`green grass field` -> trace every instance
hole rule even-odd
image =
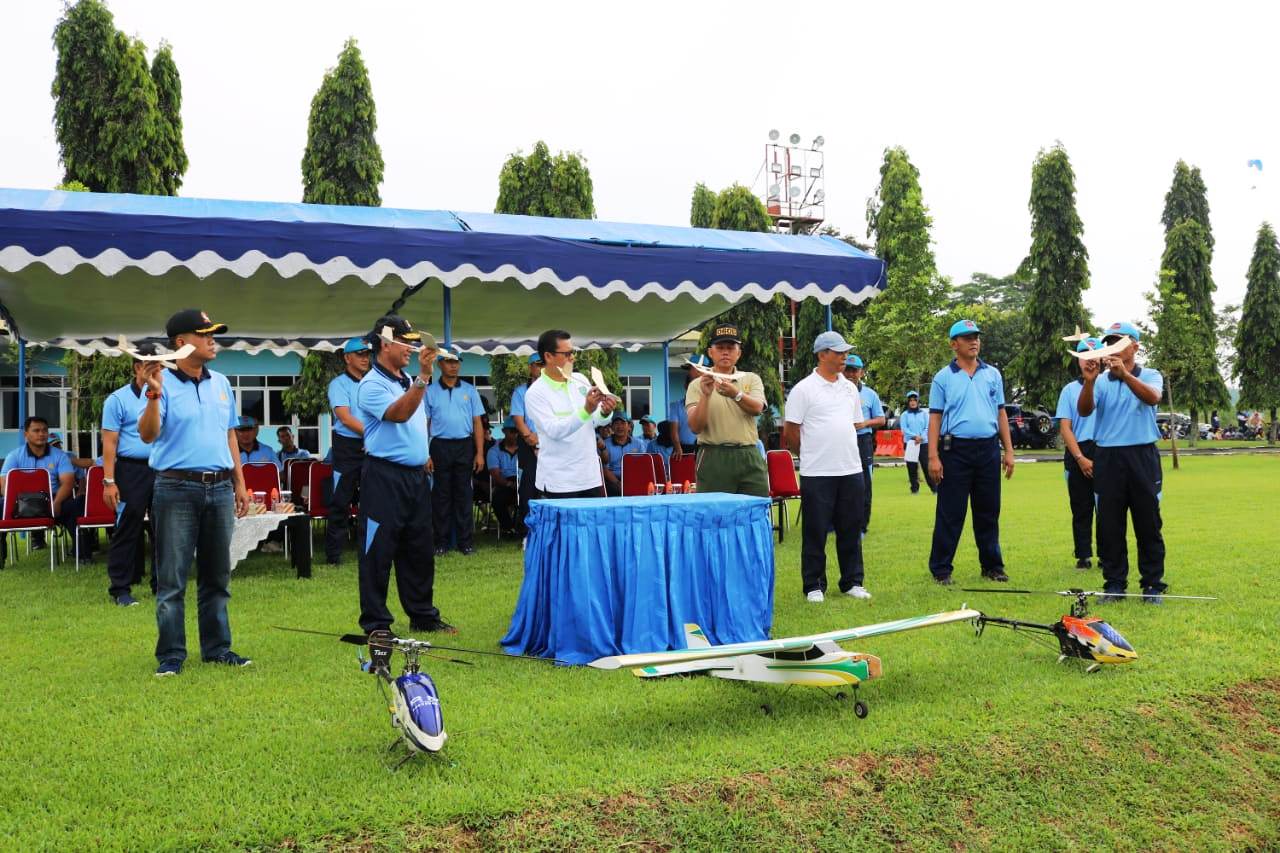
[[[49,573],[43,551],[0,573],[0,849],[256,849],[734,849],[750,845],[781,849],[1262,849],[1280,845],[1280,578],[1276,558],[1280,458],[1270,455],[1188,458],[1175,474],[1165,460],[1165,525],[1171,593],[1222,595],[1212,604],[1112,605],[1103,612],[1138,649],[1137,663],[1087,676],[1028,639],[992,628],[979,640],[965,624],[876,639],[858,647],[883,657],[886,676],[861,690],[872,711],[865,721],[818,690],[781,691],[703,677],[644,682],[629,675],[484,658],[475,666],[433,665],[452,739],[443,756],[389,772],[391,732],[373,680],[357,672],[353,646],[270,629],[275,624],[344,632],[356,628],[355,565],[317,566],[313,580],[297,581],[279,558],[251,557],[234,576],[231,614],[236,650],[256,659],[245,671],[190,663],[178,679],[154,679],[152,598],[129,610],[109,605],[102,563]],[[800,596],[798,536],[778,549],[775,636],[806,633],[970,605],[998,614],[1052,622],[1067,604],[1051,597],[984,596],[932,585],[926,567],[933,498],[908,494],[903,468],[879,471],[872,531],[864,544],[871,603],[836,597],[812,606]],[[1074,570],[1061,466],[1022,465],[1005,491],[1002,543],[1014,585],[1050,589],[1099,583],[1098,574]],[[480,555],[441,562],[436,595],[445,617],[460,627],[457,644],[491,649],[505,631],[522,575],[519,545],[483,543]],[[960,585],[977,580],[976,553],[968,536],[956,561]],[[188,642],[196,649],[192,591]]]

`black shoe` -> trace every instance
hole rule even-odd
[[[984,571],[980,574],[985,579],[997,582],[1008,582],[1009,578],[1003,570],[997,569],[998,570]]]
[[[410,630],[416,632],[457,634],[457,628],[439,618],[433,621],[420,623],[415,622],[410,624]]]
[[[1110,590],[1104,591],[1102,595],[1098,596],[1096,600],[1098,604],[1106,604],[1119,603],[1125,600],[1124,589],[1118,591]]]
[[[1143,590],[1142,603],[1153,605],[1160,605],[1163,603],[1162,594],[1162,590],[1153,588]]]
[[[1092,562],[1090,558],[1079,558],[1076,563],[1076,569],[1087,570],[1092,569]]]
[[[241,656],[230,650],[228,650],[221,655],[213,658],[205,658],[203,662],[234,667],[244,667],[253,664],[252,660]]]
[[[950,575],[942,577],[935,577],[934,580],[938,585],[945,586],[952,586],[954,583]]]
[[[434,556],[438,558],[443,556],[447,553],[447,549],[442,547],[437,547],[434,551]]]
[[[475,549],[472,547],[464,547],[459,549],[459,553],[464,556],[470,556],[475,553]]]

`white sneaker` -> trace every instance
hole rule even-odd
[[[824,593],[820,590],[812,590],[806,594],[806,601],[812,603],[820,603],[824,602]]]
[[[857,599],[869,600],[873,596],[862,586],[854,586],[844,594]]]

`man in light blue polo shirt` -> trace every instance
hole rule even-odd
[[[326,526],[325,547],[327,563],[334,565],[339,563],[345,546],[350,538],[349,531],[351,520],[350,506],[358,502],[361,473],[364,457],[363,426],[356,413],[355,402],[356,389],[371,367],[371,343],[364,338],[354,337],[346,342],[343,349],[344,371],[330,382],[327,391],[333,422],[331,443],[332,465],[332,489]]]
[[[238,446],[241,464],[260,463],[270,462],[280,469],[281,463],[278,455],[274,449],[258,441],[259,427],[257,420],[250,416],[240,416],[235,427],[235,433]]]
[[[629,417],[625,412],[615,411],[610,421],[610,436],[604,443],[604,448],[601,452],[601,460],[605,467],[603,473],[607,496],[620,496],[622,492],[622,473],[623,457],[630,453],[647,453],[644,445],[632,435],[632,425]]]
[[[110,597],[119,606],[132,606],[138,603],[131,593],[131,585],[141,580],[145,552],[144,535],[151,527],[145,517],[151,507],[155,476],[149,464],[151,447],[143,442],[138,432],[138,421],[146,406],[144,369],[147,363],[134,359],[133,364],[133,381],[113,392],[103,404],[102,429],[104,503],[116,513],[116,525],[111,537],[107,558]],[[153,593],[155,589],[155,533],[151,530]],[[154,346],[144,344],[137,349],[140,355],[154,355]]]
[[[1077,402],[1079,414],[1095,416],[1094,436],[1097,446],[1092,479],[1097,502],[1098,547],[1105,588],[1101,601],[1123,600],[1107,596],[1125,593],[1128,571],[1126,516],[1132,517],[1144,603],[1159,604],[1167,585],[1163,582],[1165,551],[1161,530],[1162,469],[1157,444],[1159,437],[1155,416],[1163,391],[1163,378],[1157,370],[1135,364],[1141,332],[1129,322],[1116,322],[1106,329],[1102,338],[1105,346],[1127,341],[1128,345],[1120,354],[1103,359],[1101,366],[1096,359],[1081,360],[1083,382]]]
[[[487,430],[484,407],[478,391],[473,385],[459,379],[461,361],[457,354],[445,351],[440,358],[440,378],[426,390],[425,403],[430,424],[430,449],[434,478],[432,494],[437,558],[446,553],[450,542],[454,541],[459,552],[465,556],[474,553],[473,524],[473,475],[485,471],[485,437]]]
[[[517,497],[520,440],[513,415],[508,417],[503,424],[503,440],[494,444],[486,453],[486,463],[490,480],[490,499],[499,523],[501,533],[519,537],[524,533],[518,529],[518,521],[513,515]]]
[[[875,440],[875,430],[884,426],[886,421],[883,405],[878,393],[863,383],[865,364],[857,354],[848,354],[843,369],[843,376],[857,387],[861,402],[862,420],[857,429],[857,440],[863,472],[864,497],[861,531],[864,536],[868,530],[872,507],[872,474],[874,466]]]
[[[287,426],[282,426],[277,429],[277,438],[280,448],[277,454],[282,466],[291,459],[311,459],[312,457],[310,453],[296,445],[291,428]]]
[[[1095,415],[1086,417],[1079,414],[1077,403],[1084,381],[1082,377],[1066,384],[1060,392],[1055,416],[1058,420],[1064,447],[1064,475],[1067,485],[1071,515],[1076,567],[1083,570],[1091,569],[1095,503],[1092,481],[1096,444],[1094,439]],[[1086,337],[1077,343],[1077,352],[1084,352],[1101,347],[1101,341],[1095,337]]]
[[[517,524],[523,525],[529,502],[536,497],[538,433],[537,426],[527,414],[526,399],[529,388],[541,376],[543,364],[541,355],[535,352],[527,358],[528,380],[513,391],[510,407],[510,412],[520,440],[519,455],[520,466],[518,514]]]
[[[359,562],[360,626],[366,633],[389,629],[395,619],[386,604],[391,568],[394,561],[399,598],[413,631],[457,632],[443,620],[433,602],[434,564],[431,493],[426,466],[429,458],[427,417],[424,397],[438,349],[432,336],[414,330],[407,320],[393,314],[379,318],[370,337],[375,350],[373,367],[360,382],[354,408],[363,428],[365,450],[359,520],[360,558]],[[416,377],[411,380],[405,369],[416,360]]]
[[[206,367],[216,356],[215,335],[227,332],[226,324],[215,323],[199,309],[186,309],[170,317],[165,330],[175,351],[189,345],[195,349],[172,369],[165,369],[160,362],[148,362],[144,369],[147,403],[138,421],[138,434],[151,448],[149,463],[156,473],[153,499],[157,552],[157,676],[174,676],[180,672],[187,655],[185,639],[185,593],[189,569],[196,564],[201,657],[206,662],[242,667],[252,662],[232,651],[227,605],[231,572],[230,546],[236,517],[246,514],[250,500],[244,484],[235,430],[239,420],[234,393],[226,377]]]
[[[66,452],[49,444],[49,432],[47,420],[38,416],[29,416],[24,424],[23,433],[24,442],[7,454],[0,470],[0,491],[3,486],[3,475],[14,469],[40,469],[48,472],[51,486],[51,505],[53,517],[74,535],[76,528],[75,522],[81,511],[84,502],[73,497],[75,478],[75,467]],[[4,563],[4,548],[0,548],[0,568]]]
[[[1002,466],[1007,480],[1014,472],[1014,454],[1005,405],[1003,379],[997,369],[979,359],[981,330],[973,320],[958,320],[949,329],[950,342],[955,358],[934,376],[929,397],[929,474],[939,486],[929,565],[930,570],[937,583],[950,586],[954,557],[970,502],[973,508],[973,531],[979,554],[982,577],[992,581],[1008,582],[999,542],[1000,472]]]

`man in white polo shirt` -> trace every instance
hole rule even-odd
[[[584,377],[572,369],[575,356],[570,334],[562,330],[548,330],[539,337],[537,346],[544,365],[541,377],[530,385],[525,398],[526,415],[538,426],[539,454],[536,477],[536,489],[546,498],[601,497],[603,484],[600,459],[597,449],[595,428],[608,424],[617,400],[603,394]]]
[[[812,347],[818,364],[814,372],[795,384],[786,402],[783,440],[792,452],[800,451],[801,509],[803,517],[801,571],[804,591],[809,602],[822,603],[826,584],[826,533],[834,527],[840,575],[839,589],[858,600],[872,597],[863,586],[864,572],[860,535],[864,495],[863,470],[854,426],[862,420],[862,403],[857,386],[842,376],[846,353],[852,348],[837,332],[825,332],[817,336]]]

